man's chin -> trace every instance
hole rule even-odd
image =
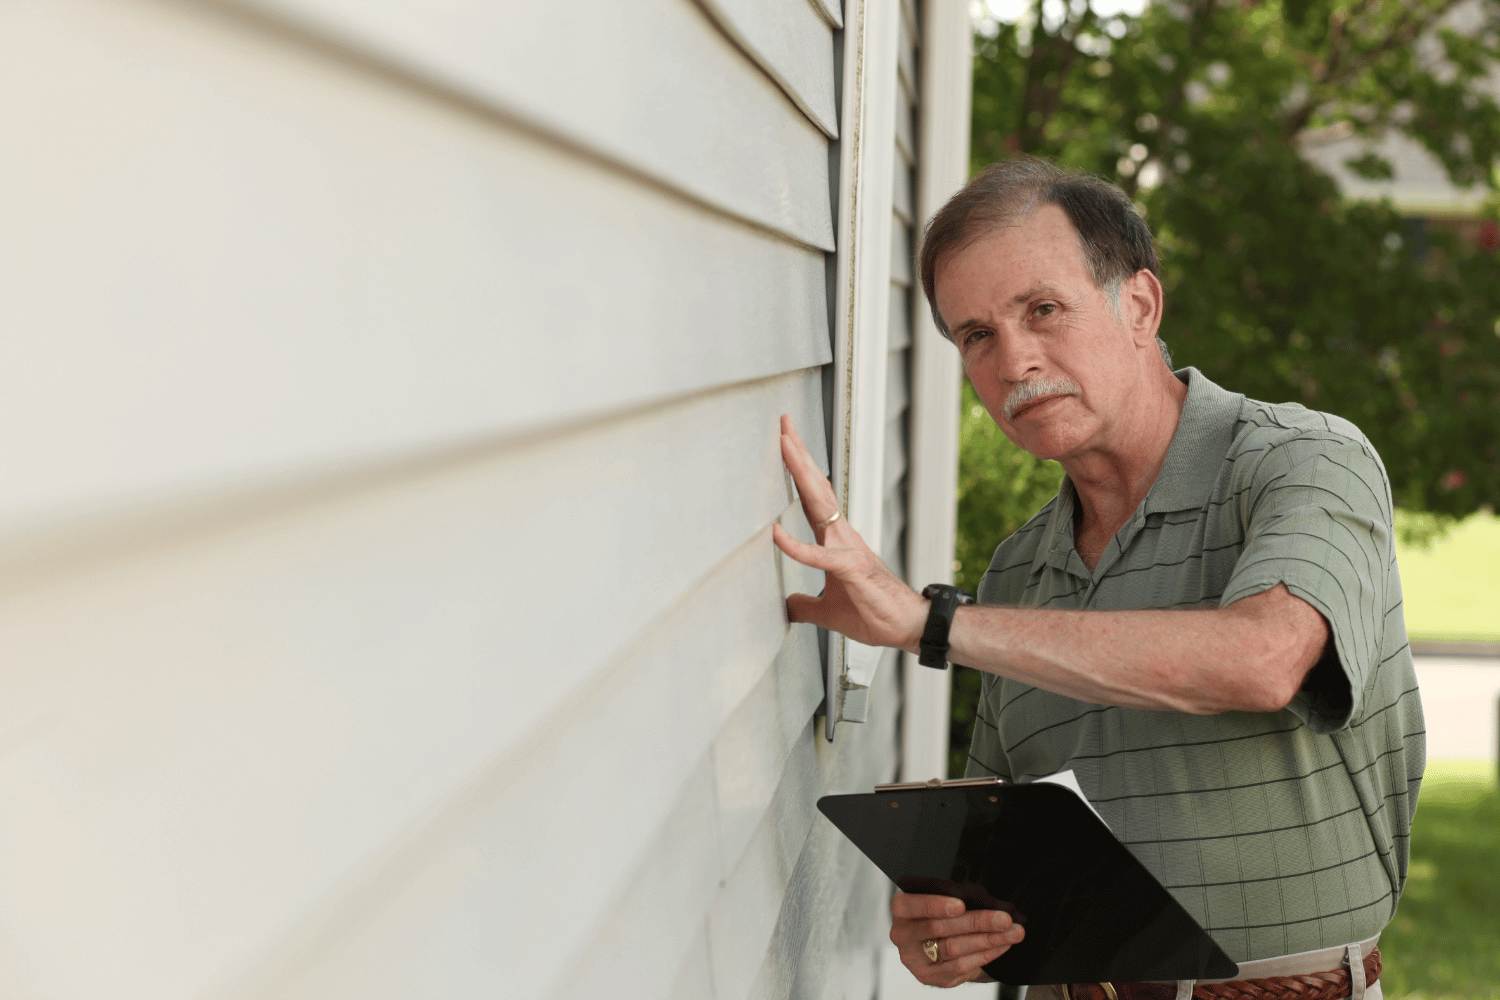
[[[1074,435],[1057,433],[1049,428],[1023,430],[1012,426],[1001,425],[1001,430],[1012,443],[1041,461],[1056,460],[1060,461],[1076,447],[1077,443]]]

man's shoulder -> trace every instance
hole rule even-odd
[[[1378,464],[1378,456],[1365,434],[1352,422],[1340,416],[1311,409],[1297,403],[1269,403],[1244,396],[1228,458],[1234,461],[1305,451],[1349,451],[1362,453]]]
[[[1378,454],[1366,435],[1350,420],[1293,403],[1271,403],[1245,398],[1226,459],[1228,475],[1221,479],[1217,488],[1227,495],[1263,498],[1276,489],[1337,481],[1364,486],[1355,492],[1372,497],[1389,518],[1391,501],[1390,479]]]

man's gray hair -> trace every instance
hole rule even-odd
[[[921,280],[936,324],[945,337],[952,337],[936,307],[935,274],[937,264],[945,255],[961,250],[999,228],[1013,224],[1042,205],[1056,205],[1065,212],[1073,226],[1093,282],[1107,298],[1116,317],[1120,317],[1120,290],[1122,282],[1145,268],[1159,277],[1160,267],[1152,233],[1126,193],[1099,177],[1068,173],[1046,160],[1025,156],[985,167],[943,206],[926,227],[919,256]],[[1164,361],[1171,367],[1171,356],[1164,342],[1157,338]]]

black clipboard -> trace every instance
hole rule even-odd
[[[817,808],[903,891],[957,896],[970,908],[1005,909],[1027,929],[1024,940],[984,968],[994,980],[1015,985],[1235,978],[1239,967],[1126,848],[1076,793],[1052,783],[1009,785],[990,778],[955,782],[886,786],[868,794],[832,795],[819,799]]]

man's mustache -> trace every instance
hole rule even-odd
[[[1006,420],[1011,420],[1018,409],[1037,398],[1054,395],[1072,395],[1080,392],[1081,388],[1073,379],[1064,376],[1049,378],[1045,377],[1016,383],[1008,394],[1003,406],[1003,413]]]

